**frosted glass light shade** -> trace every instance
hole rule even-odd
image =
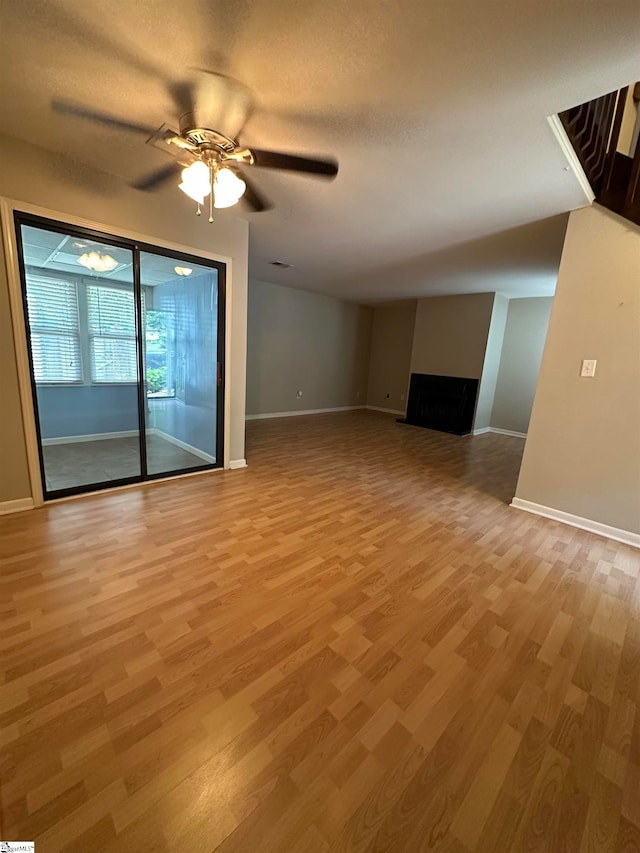
[[[202,205],[205,197],[211,192],[211,185],[209,175],[209,170],[205,163],[201,161],[196,161],[182,171],[182,183],[178,184],[180,189],[191,198]]]
[[[77,260],[78,264],[82,265],[88,269],[100,272],[107,272],[113,270],[118,266],[118,262],[114,258],[107,254],[101,255],[96,251],[82,254]]]
[[[232,206],[237,203],[244,193],[246,189],[246,185],[244,181],[237,176],[234,172],[227,168],[221,168],[216,173],[214,184],[214,206],[217,208],[224,208]]]

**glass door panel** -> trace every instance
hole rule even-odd
[[[132,250],[118,245],[22,222],[19,227],[24,302],[40,448],[44,492],[46,497],[142,479],[138,393],[138,350]]]
[[[146,409],[146,457],[148,474],[152,476],[200,469],[219,465],[218,404],[218,346],[219,280],[216,268],[150,251],[140,251],[140,282],[144,299],[143,322],[143,336]]]

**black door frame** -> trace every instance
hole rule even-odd
[[[70,496],[219,468],[224,464],[224,434],[226,307],[226,264],[222,262],[89,228],[15,210],[14,220],[27,348],[43,496],[45,501]],[[37,227],[65,235],[102,242],[131,251],[133,260],[133,288],[135,311],[138,378],[138,406],[140,474],[128,477],[51,491],[47,489],[37,393],[31,346],[31,332],[28,313],[25,268],[21,225]],[[159,255],[217,270],[217,352],[216,439],[216,462],[180,469],[150,475],[147,470],[146,435],[146,392],[145,387],[140,260],[141,252]]]

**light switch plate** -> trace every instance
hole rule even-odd
[[[582,365],[580,375],[581,377],[585,377],[592,378],[595,374],[597,361],[595,359],[591,360],[586,359],[582,361]]]

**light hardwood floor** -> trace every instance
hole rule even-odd
[[[640,851],[640,553],[626,546],[510,509],[523,441],[493,434],[461,438],[399,425],[383,414],[355,412],[248,424],[248,468],[83,498],[0,520],[4,596],[2,696],[2,839],[36,839],[36,851],[212,851],[300,853],[437,850],[452,853],[523,851]]]

